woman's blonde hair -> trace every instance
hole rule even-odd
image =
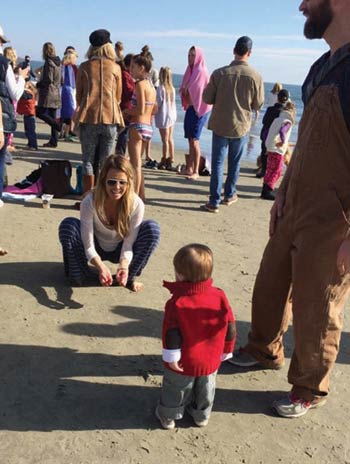
[[[12,68],[15,68],[17,63],[17,58],[18,58],[16,50],[12,47],[5,47],[3,51],[5,58],[6,58],[10,61]]]
[[[47,58],[51,58],[56,57],[56,53],[54,45],[51,42],[47,42],[43,44],[42,55],[42,57],[45,61]]]
[[[134,170],[129,160],[122,156],[115,155],[111,155],[106,158],[99,175],[96,187],[93,191],[95,208],[99,217],[106,223],[108,222],[104,207],[107,196],[106,183],[108,173],[112,169],[123,172],[127,178],[127,184],[123,195],[116,205],[114,226],[117,233],[120,237],[124,238],[128,235],[130,227],[130,219],[133,209],[135,196],[134,187]]]
[[[77,58],[77,53],[72,50],[69,50],[64,56],[62,60],[62,64],[65,65],[75,64],[75,62]]]
[[[86,54],[86,58],[90,59],[95,57],[102,58],[106,58],[111,60],[116,61],[117,57],[115,51],[115,50],[112,44],[108,42],[108,43],[98,47],[95,47],[91,45],[90,46]]]
[[[170,68],[166,66],[165,67],[161,67],[159,73],[159,78],[160,84],[164,86],[165,92],[165,96],[166,100],[170,100],[172,103],[174,100],[174,88],[172,78],[172,73]]]
[[[277,82],[278,83],[275,83],[271,91],[271,93],[276,94],[278,94],[283,87],[282,84]]]
[[[183,247],[174,255],[173,263],[175,271],[183,277],[185,281],[192,282],[198,282],[207,280],[211,277],[213,268],[213,254],[210,248],[205,245],[194,243]]]

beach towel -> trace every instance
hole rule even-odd
[[[40,196],[43,192],[41,176],[37,181],[25,188],[21,188],[15,185],[5,187],[4,189],[4,193],[13,194],[18,195],[21,199],[22,195],[29,195]]]
[[[203,92],[209,81],[209,74],[201,48],[195,47],[195,61],[193,67],[187,66],[180,88],[180,93],[183,107],[185,111],[189,106],[188,102],[184,96],[182,90],[187,89],[189,93],[194,108],[198,116],[201,117],[211,110],[212,106],[203,102],[202,97]]]

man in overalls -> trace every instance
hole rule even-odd
[[[287,378],[292,387],[290,394],[285,398],[275,402],[273,406],[277,413],[284,417],[299,417],[325,402],[329,391],[329,376],[337,356],[341,331],[341,313],[349,287],[350,273],[350,48],[350,0],[303,0],[299,8],[306,18],[304,33],[307,38],[324,38],[330,47],[330,51],[317,60],[311,68],[302,88],[305,109],[299,125],[298,141],[292,159],[282,183],[271,211],[270,230],[270,239],[264,253],[255,284],[252,305],[252,322],[247,345],[234,354],[233,364],[243,367],[248,367],[258,364],[266,368],[279,369],[284,365],[283,335],[287,329],[292,308],[294,335],[294,349]]]

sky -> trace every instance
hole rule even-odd
[[[232,52],[236,39],[244,34],[253,38],[253,48],[250,64],[261,73],[265,82],[281,82],[285,84],[301,84],[313,62],[328,49],[326,43],[321,40],[306,40],[303,35],[304,16],[297,10],[301,0],[179,0],[175,1],[161,0],[68,0],[37,0],[31,3],[21,0],[16,0],[16,8],[9,8],[10,3],[5,1],[6,7],[1,7],[0,23],[20,57],[28,54],[35,60],[41,59],[42,44],[48,40],[55,45],[57,54],[61,57],[66,45],[73,45],[77,49],[80,61],[84,61],[84,57],[89,45],[88,37],[93,30],[103,28],[110,31],[113,43],[120,39],[124,44],[125,52],[139,53],[143,45],[148,44],[154,58],[154,66],[158,69],[162,66],[170,66],[173,72],[182,74],[186,69],[188,48],[194,45],[202,48],[209,71],[230,63],[233,58]]]

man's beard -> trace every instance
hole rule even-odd
[[[322,2],[316,7],[314,11],[310,11],[304,27],[304,34],[306,38],[311,39],[319,39],[323,37],[325,32],[333,19],[333,12],[330,5],[330,0],[322,0]]]

